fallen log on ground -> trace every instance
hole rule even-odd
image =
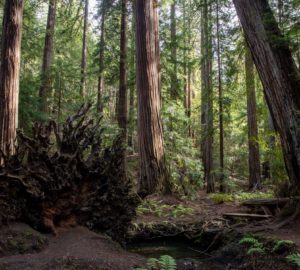
[[[239,218],[256,219],[268,219],[274,216],[270,215],[262,215],[256,214],[240,213],[224,213],[223,216],[227,218]]]
[[[25,136],[22,132],[18,132],[18,147],[15,155],[8,157],[1,154],[5,164],[0,167],[0,225],[13,221],[19,221],[24,222],[41,231],[56,233],[56,226],[81,224],[95,230],[103,230],[109,233],[117,240],[122,239],[132,219],[135,215],[135,211],[138,201],[136,196],[131,191],[131,184],[125,173],[121,170],[123,147],[121,139],[117,137],[110,147],[104,147],[102,141],[103,130],[100,125],[101,119],[94,121],[87,116],[91,106],[86,105],[81,107],[77,114],[68,118],[60,133],[55,122],[50,122],[46,124],[35,124],[33,128],[32,137]]]

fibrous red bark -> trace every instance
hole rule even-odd
[[[299,113],[300,109],[300,76],[297,68],[286,40],[279,30],[278,25],[271,10],[267,0],[234,0],[235,6],[245,33],[247,43],[250,49],[257,69],[264,87],[264,93],[271,113],[275,128],[280,133],[286,167],[290,180],[294,184],[294,193],[300,193],[300,117]]]
[[[247,108],[248,130],[248,134],[249,154],[248,158],[249,168],[249,189],[254,190],[260,188],[261,180],[260,155],[259,151],[258,134],[257,120],[256,111],[256,93],[255,84],[254,65],[251,54],[248,48],[246,48],[245,57],[245,70],[247,98]]]
[[[158,26],[159,22],[158,17],[158,4],[157,0],[136,0],[136,40],[137,62],[137,79],[138,101],[138,125],[139,139],[140,161],[140,169],[139,192],[143,195],[151,194],[157,192],[166,190],[168,183],[168,174],[165,162],[165,156],[163,136],[163,132],[160,113],[160,87],[159,64],[159,43]]]
[[[0,70],[0,150],[4,152],[4,154],[13,154],[15,150],[16,131],[18,124],[18,113],[19,91],[20,56],[21,44],[21,39],[22,21],[24,0],[10,0],[5,2],[2,37],[1,53],[1,57],[0,61],[1,65]]]

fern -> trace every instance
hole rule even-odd
[[[250,235],[248,235],[244,237],[239,241],[239,244],[247,244],[251,246],[260,246],[262,245],[257,239]]]
[[[259,242],[257,239],[250,235],[246,236],[240,240],[239,244],[247,245],[249,249],[248,248],[247,254],[250,255],[259,254],[263,254],[265,253],[265,249],[263,245],[263,243]]]
[[[147,267],[146,269],[142,268],[135,268],[132,270],[176,270],[176,263],[175,259],[170,256],[166,255],[162,255],[159,260],[154,258],[152,258],[148,259],[147,263]]]
[[[297,254],[293,254],[286,257],[288,261],[289,261],[295,264],[299,267],[300,267],[300,255],[298,252]]]
[[[161,256],[159,262],[160,266],[160,270],[176,270],[176,263],[175,259],[170,256],[164,255],[165,256]]]
[[[150,258],[149,260],[148,258],[147,265],[147,269],[150,270],[160,270],[159,266],[159,262],[158,260],[154,258]]]
[[[264,248],[257,247],[253,247],[251,248],[247,251],[248,256],[249,255],[260,254],[264,254],[265,252]]]
[[[276,243],[272,250],[272,252],[276,252],[277,251],[283,247],[289,247],[294,245],[294,242],[290,240],[280,240],[276,241]]]

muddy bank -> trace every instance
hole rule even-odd
[[[50,235],[44,236],[34,231],[28,226],[21,224],[17,224],[0,231],[9,235],[8,240],[14,241],[15,245],[10,245],[8,250],[2,251],[0,261],[0,270],[60,270],[64,269],[69,270],[77,270],[81,269],[88,270],[130,270],[136,265],[145,265],[145,260],[142,255],[133,254],[122,249],[120,245],[105,237],[92,232],[85,228],[81,227],[72,228],[65,231],[60,231],[57,237]],[[39,245],[37,250],[35,245],[36,239],[31,237],[32,242],[27,236],[34,233],[36,238],[44,239],[44,244]],[[27,243],[27,249],[19,248],[24,246],[23,242]],[[6,241],[1,238],[2,248]]]
[[[131,270],[135,267],[145,267],[148,258],[158,258],[162,255],[169,255],[176,259],[177,270],[254,270],[297,270],[296,266],[289,262],[286,258],[289,254],[297,253],[296,246],[290,242],[280,241],[260,236],[243,235],[232,230],[216,231],[204,231],[199,224],[192,227],[193,235],[180,231],[182,228],[171,227],[167,224],[152,228],[153,232],[148,226],[144,233],[139,232],[136,236],[132,235],[128,241],[126,250],[109,238],[99,234],[94,233],[83,227],[79,227],[60,230],[58,236],[43,235],[23,224],[16,224],[0,230],[0,270],[112,270]],[[188,231],[188,227],[183,228]],[[199,227],[199,231],[194,230]]]

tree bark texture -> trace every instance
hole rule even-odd
[[[246,40],[251,51],[256,66],[264,87],[264,92],[273,120],[276,129],[280,135],[283,148],[286,167],[290,180],[294,184],[294,193],[300,193],[300,117],[299,113],[300,109],[300,76],[288,45],[282,36],[267,0],[234,0],[235,6],[246,36]]]
[[[100,34],[100,43],[99,48],[100,46],[99,55],[99,66],[98,85],[97,105],[97,112],[102,114],[103,110],[103,99],[102,101],[103,93],[103,82],[104,61],[105,43],[105,30],[106,10],[106,6],[103,0],[101,10],[101,24],[100,28],[101,33]]]
[[[85,0],[84,22],[83,34],[82,47],[82,51],[81,70],[80,91],[80,95],[83,97],[87,96],[86,95],[86,68],[87,62],[86,58],[87,54],[87,38],[88,24],[89,4],[89,0]]]
[[[219,138],[219,146],[220,178],[220,192],[225,192],[224,179],[224,133],[223,112],[223,95],[222,74],[222,61],[220,39],[220,13],[220,5],[219,0],[217,0],[217,51],[218,73],[218,78],[219,110],[219,133],[220,131]]]
[[[201,117],[202,131],[201,148],[203,164],[204,168],[205,180],[207,184],[207,192],[209,193],[214,192],[215,188],[214,185],[214,181],[212,173],[213,167],[213,155],[212,157],[213,149],[213,101],[212,90],[213,92],[212,83],[212,49],[211,26],[209,20],[211,11],[206,0],[205,0],[202,9],[202,29],[201,48],[202,54],[201,75],[202,79],[201,108]]]
[[[245,67],[246,81],[247,103],[247,108],[248,130],[249,157],[248,159],[249,165],[249,189],[254,190],[260,188],[261,180],[260,156],[259,152],[258,133],[256,110],[256,96],[254,70],[254,65],[251,54],[248,48],[246,46],[245,55]]]
[[[177,67],[177,39],[176,34],[177,36],[176,21],[176,0],[173,0],[173,2],[171,5],[170,11],[171,15],[171,58],[173,69],[172,67],[171,76],[171,97],[174,101],[175,100],[177,99],[179,94],[178,91],[178,86]]]
[[[18,124],[18,113],[19,91],[20,58],[22,27],[22,21],[24,1],[22,0],[10,0],[5,2],[2,37],[2,47],[0,63],[1,63],[0,72],[0,150],[6,155],[10,155],[14,154],[15,150],[16,131]]]
[[[41,86],[39,91],[40,105],[40,111],[44,113],[48,113],[48,99],[51,94],[51,81],[50,68],[53,60],[54,38],[55,30],[56,12],[56,8],[57,0],[49,0],[48,16],[46,30],[44,49],[43,56],[43,60],[41,74]]]
[[[134,115],[135,115],[135,106],[136,80],[135,51],[136,48],[135,43],[135,32],[136,26],[134,18],[133,17],[132,24],[132,28],[131,35],[132,33],[131,44],[131,52],[130,63],[130,67],[132,67],[130,71],[129,88],[130,93],[129,94],[129,107],[128,126],[129,124],[128,131],[128,145],[129,147],[134,148],[133,138],[133,133],[136,126],[136,123]],[[135,4],[136,0],[132,0],[132,8],[134,16],[135,16],[135,11],[136,9]],[[134,149],[133,150],[135,153]]]
[[[121,136],[123,144],[126,145],[127,131],[127,94],[128,90],[127,75],[127,23],[128,25],[127,16],[127,6],[128,0],[122,0],[121,4],[122,4],[121,26],[120,41],[120,55],[119,86],[118,97],[117,116],[119,128],[121,129]],[[124,147],[123,160],[123,168],[125,171],[126,163],[125,165],[126,157],[126,147]]]
[[[136,0],[136,42],[137,64],[137,79],[138,101],[138,126],[139,138],[140,160],[140,177],[138,190],[140,194],[145,195],[151,194],[156,192],[165,191],[168,183],[168,173],[166,167],[162,125],[160,111],[160,87],[159,64],[159,43],[158,26],[159,22],[158,17],[158,4],[157,0]]]

